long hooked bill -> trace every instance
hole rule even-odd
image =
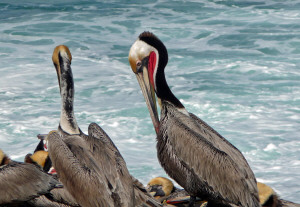
[[[154,89],[150,83],[148,73],[147,68],[144,66],[141,71],[139,71],[136,75],[138,81],[145,99],[151,118],[156,132],[157,135],[159,131],[159,121],[157,109],[155,93]]]

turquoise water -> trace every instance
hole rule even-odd
[[[142,31],[148,30],[154,32],[165,44],[169,52],[169,63],[166,69],[167,80],[172,90],[190,112],[194,113],[207,122],[242,151],[259,180],[273,187],[282,198],[300,203],[300,67],[300,1],[199,1],[124,1],[43,1],[33,0],[20,3],[13,3],[9,0],[2,0],[0,4],[0,147],[15,160],[22,160],[26,153],[32,152],[38,142],[36,134],[45,133],[57,128],[60,114],[60,98],[56,75],[51,59],[53,50],[56,45],[63,44],[68,45],[73,56],[72,67],[75,80],[75,114],[80,127],[85,133],[90,122],[95,122],[102,126],[114,141],[124,157],[131,173],[145,184],[153,177],[166,175],[156,159],[155,133],[137,81],[128,64],[127,56],[131,45]]]

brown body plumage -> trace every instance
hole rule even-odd
[[[259,202],[255,176],[242,153],[206,123],[199,118],[187,111],[179,100],[173,94],[167,84],[164,73],[164,69],[168,61],[168,54],[164,45],[156,36],[149,32],[145,32],[140,35],[138,40],[132,45],[129,55],[129,61],[133,71],[136,75],[143,92],[157,135],[157,154],[160,162],[165,171],[195,199],[196,196],[209,201],[209,205],[226,206],[233,204],[245,207],[256,207],[260,206]],[[155,93],[161,108],[161,115],[159,121],[156,106]]]
[[[55,48],[53,55],[53,61],[57,72],[60,89],[62,106],[60,123],[57,132],[51,132],[48,137],[49,149],[49,155],[61,181],[68,190],[82,206],[136,206],[143,205],[160,206],[157,202],[143,191],[140,183],[129,174],[125,161],[112,141],[104,131],[96,124],[90,124],[87,136],[79,129],[73,111],[74,86],[70,64],[71,64],[71,54],[69,50],[66,46],[59,46]]]
[[[66,188],[61,187],[63,188],[55,188],[50,191],[47,197],[45,196],[41,196],[34,199],[29,202],[32,206],[45,206],[54,207],[58,206],[65,207],[75,207],[79,206],[79,205],[74,198],[66,189]],[[49,154],[44,148],[44,140],[47,136],[48,135],[44,135],[44,136],[40,141],[33,154],[27,154],[25,157],[24,162],[29,163],[31,163],[41,168],[44,172],[49,173],[51,166],[52,168],[52,163],[50,159]],[[58,179],[56,173],[55,174],[51,174],[53,178]]]
[[[100,145],[105,145],[99,138],[88,136],[89,141],[93,142],[93,152],[91,149],[87,141],[76,135],[72,135],[61,137],[58,133],[54,132],[49,135],[49,144],[50,156],[59,177],[69,191],[81,205],[86,206],[134,206],[134,191],[131,178],[126,167],[124,168],[123,163],[118,162],[112,150],[103,147]],[[97,156],[102,159],[97,160]],[[63,157],[59,156],[63,153]]]
[[[50,175],[44,172],[37,166],[32,164],[16,162],[11,160],[0,149],[0,206],[30,206],[33,199],[38,198],[42,195],[49,195],[51,190],[57,187],[61,187],[61,184]]]
[[[168,102],[163,102],[162,107],[160,125],[160,131],[158,135],[158,141],[157,145],[158,155],[161,164],[171,177],[188,192],[193,196],[197,196],[213,203],[228,204],[232,203],[237,205],[253,207],[251,206],[258,206],[257,189],[255,177],[244,157],[238,150],[207,125],[192,114],[187,115],[180,112],[173,105]]]

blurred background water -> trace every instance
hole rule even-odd
[[[282,198],[300,203],[300,69],[300,0],[237,1],[233,0],[185,1],[152,0],[148,1],[97,1],[55,0],[43,1],[33,0],[19,1],[1,0],[0,5],[0,148],[15,160],[23,161],[25,154],[33,151],[38,142],[36,134],[45,133],[57,128],[60,115],[60,98],[56,74],[51,59],[53,50],[56,45],[63,44],[68,45],[73,56],[72,67],[75,80],[75,114],[80,127],[85,133],[90,122],[96,122],[109,134],[123,155],[131,173],[145,184],[153,177],[166,175],[156,159],[155,133],[137,81],[128,64],[127,56],[131,45],[142,31],[148,30],[154,32],[165,44],[169,52],[169,63],[166,69],[167,80],[175,95],[180,99],[187,109],[202,118],[243,152],[258,179],[274,188]]]

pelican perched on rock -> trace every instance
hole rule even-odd
[[[185,190],[176,188],[171,180],[167,178],[163,177],[157,177],[150,180],[147,186],[147,190],[154,194],[156,199],[161,201],[165,201],[165,203],[171,204],[177,206],[188,206],[187,204],[190,199],[190,196],[187,196],[187,192]],[[280,198],[274,190],[269,186],[263,183],[257,182],[257,188],[258,188],[260,204],[264,207],[300,207],[300,205]],[[198,203],[203,204],[203,201],[198,200]]]
[[[172,181],[169,179],[162,177],[158,177],[151,179],[148,183],[146,187],[146,188],[149,192],[153,194],[154,197],[163,197],[168,196],[176,190],[176,189]]]
[[[50,175],[44,172],[38,167],[32,164],[24,163],[13,161],[0,150],[0,206],[30,206],[29,203],[43,195],[49,194],[52,189],[62,187],[62,185]]]
[[[187,197],[189,195],[188,194],[185,190],[176,188],[171,180],[167,178],[163,177],[158,177],[151,179],[148,183],[146,187],[147,191],[152,195],[153,195],[155,199],[162,203],[166,203],[167,200],[174,198],[178,199],[183,197]]]
[[[52,59],[57,72],[58,79],[61,97],[61,115],[58,130],[50,132],[48,136],[49,152],[50,157],[61,181],[68,190],[76,199],[81,206],[137,206],[141,205],[160,206],[151,196],[147,194],[140,183],[130,175],[125,162],[119,151],[106,133],[95,123],[90,124],[88,130],[88,135],[84,135],[78,126],[73,112],[74,86],[71,65],[72,56],[69,50],[66,46],[61,45],[55,48]]]
[[[167,50],[163,43],[153,34],[149,32],[143,32],[132,46],[129,53],[129,60],[131,67],[137,78],[141,88],[148,107],[157,136],[157,153],[160,163],[169,176],[175,180],[180,185],[191,195],[191,201],[190,205],[193,206],[193,202],[197,196],[208,201],[209,205],[222,206],[227,206],[232,204],[245,207],[255,207],[260,206],[255,176],[241,152],[217,132],[202,120],[193,114],[188,112],[183,105],[175,96],[170,89],[166,81],[164,71],[168,61],[168,55]],[[157,111],[155,93],[161,109],[161,115],[159,121]]]

